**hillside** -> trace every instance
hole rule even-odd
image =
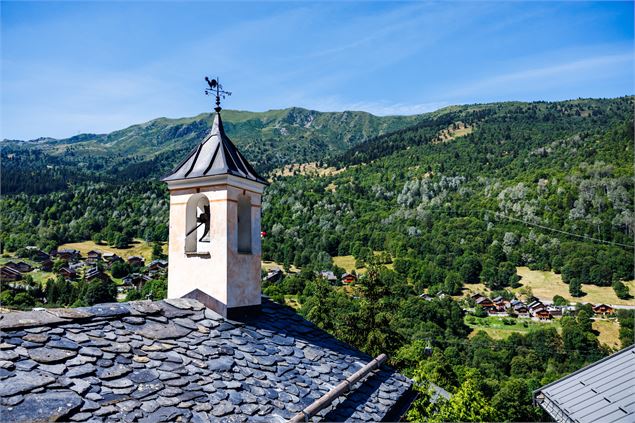
[[[469,289],[488,290],[488,295],[532,297],[531,286],[540,296],[569,292],[565,300],[583,301],[615,298],[605,294],[633,287],[634,175],[633,97],[544,103],[501,103],[455,106],[412,118],[409,126],[396,128],[405,121],[385,121],[362,114],[355,133],[341,129],[346,136],[336,136],[338,113],[319,131],[294,117],[293,135],[317,131],[311,138],[296,142],[281,135],[275,142],[259,141],[257,148],[231,135],[250,157],[279,157],[278,165],[261,167],[272,181],[263,199],[263,259],[300,272],[263,286],[263,292],[280,303],[288,303],[320,328],[371,355],[388,354],[392,364],[424,385],[409,419],[421,422],[429,412],[425,380],[438,385],[454,395],[451,406],[459,410],[476,403],[480,414],[468,420],[497,421],[543,421],[546,417],[532,403],[532,391],[609,354],[612,348],[633,343],[633,310],[617,310],[617,318],[601,319],[588,304],[549,324],[525,319],[490,317],[462,295]],[[196,141],[194,132],[172,134],[182,150],[171,150],[166,120],[126,129],[129,135],[88,136],[70,141],[7,142],[3,150],[3,190],[7,166],[15,194],[2,196],[1,237],[3,251],[23,255],[28,244],[48,250],[62,244],[90,248],[102,241],[113,247],[125,247],[136,238],[151,242],[168,240],[167,188],[153,176],[174,163]],[[70,306],[75,301],[97,302],[93,293],[102,285],[61,281],[47,282],[46,295],[55,304]],[[252,116],[227,112],[235,133],[263,134],[282,124],[280,115],[258,130]],[[336,263],[364,274],[354,285],[335,286],[316,276],[315,271],[331,269],[338,275],[343,271]],[[131,289],[128,299],[165,295],[165,280],[153,280],[140,291]],[[203,119],[174,123],[173,128],[210,124]],[[4,297],[19,305],[23,294],[4,289]],[[306,141],[307,150],[275,150],[276,146],[300,145]],[[622,304],[633,304],[632,292],[625,294]],[[537,281],[537,275],[549,275],[550,280]],[[433,296],[427,300],[419,297],[423,291]],[[44,185],[42,195],[31,194]]]
[[[329,163],[346,169],[340,172],[325,173],[320,177],[294,176],[276,179],[265,195],[263,225],[270,236],[263,245],[265,258],[298,266],[331,266],[331,257],[352,255],[362,261],[371,259],[373,250],[385,252],[383,261],[394,260],[394,269],[419,289],[430,288],[455,293],[465,281],[485,280],[496,290],[516,283],[515,265],[562,272],[566,282],[611,286],[613,279],[632,280],[632,243],[635,220],[633,213],[633,97],[608,100],[581,100],[553,103],[502,103],[449,108],[428,116],[415,126],[363,142]],[[447,126],[460,121],[476,128],[472,132],[445,142],[437,142]]]
[[[66,188],[67,182],[98,181],[113,182],[160,176],[168,170],[202,139],[211,126],[214,117],[209,112],[189,118],[175,119],[160,118],[106,134],[83,134],[60,140],[46,138],[30,141],[5,140],[1,143],[3,167],[2,193],[32,192],[43,193]],[[402,116],[380,117],[363,112],[331,112],[325,113],[298,108],[257,112],[223,110],[223,116],[226,132],[260,172],[264,172],[288,164],[322,160],[337,155],[369,138],[409,126],[419,120],[419,116]]]

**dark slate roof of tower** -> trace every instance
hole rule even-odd
[[[605,422],[626,423],[635,421],[635,344],[541,388],[535,392],[536,402],[552,416],[557,422],[576,422],[580,423]]]
[[[168,181],[197,178],[201,177],[226,174],[232,175],[259,182],[264,184],[268,184],[266,180],[259,175],[228,137],[225,133],[220,113],[216,113],[212,127],[210,131],[202,142],[194,148],[182,162],[178,164],[172,172],[161,180]]]
[[[133,421],[146,422],[169,421],[284,421],[296,414],[369,362],[371,358],[332,337],[289,309],[263,298],[262,312],[242,322],[229,321],[194,300],[186,299],[105,304],[82,308],[0,314],[0,414],[2,422],[63,420],[68,421]],[[353,386],[351,390],[313,418],[331,421],[361,421],[398,420],[399,412],[412,401],[411,381],[388,367],[384,365]]]

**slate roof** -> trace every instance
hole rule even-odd
[[[105,304],[91,307],[27,312],[16,312],[0,315],[0,420],[4,422],[45,420],[84,421],[132,421],[147,422],[170,421],[284,421],[303,409],[372,359],[330,336],[289,309],[263,298],[262,312],[242,322],[229,321],[194,300],[186,299]],[[397,420],[399,416],[396,412],[412,400],[411,381],[388,367],[382,366],[314,418],[330,421],[377,421],[383,419]]]
[[[635,421],[635,344],[541,388],[534,392],[536,402],[544,409],[558,422],[573,422],[584,423],[588,422],[625,423]]]
[[[169,181],[195,178],[216,175],[228,174],[259,182],[268,185],[267,181],[258,174],[227,136],[224,130],[220,113],[216,113],[211,130],[202,142],[189,153],[185,160],[178,164],[170,174],[161,180]]]

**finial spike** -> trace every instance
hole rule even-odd
[[[222,86],[219,82],[219,78],[213,79],[210,80],[206,75],[205,80],[210,88],[205,88],[205,94],[208,95],[211,93],[215,95],[215,102],[216,106],[214,109],[218,114],[223,109],[220,107],[221,99],[231,95],[231,92],[224,90]]]

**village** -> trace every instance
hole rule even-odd
[[[50,254],[33,246],[26,248],[28,258],[11,258],[3,263],[0,269],[0,280],[13,288],[29,288],[23,283],[28,280],[34,280],[36,275],[42,280],[49,276],[53,278],[60,276],[67,281],[79,281],[90,282],[101,280],[113,279],[117,285],[118,299],[124,299],[127,292],[133,289],[141,290],[145,284],[149,281],[163,277],[167,274],[167,260],[161,259],[155,259],[147,263],[143,256],[133,255],[124,258],[112,252],[103,252],[99,250],[90,250],[84,257],[79,250],[71,248],[63,248],[52,250]],[[46,297],[42,300],[46,304]]]

